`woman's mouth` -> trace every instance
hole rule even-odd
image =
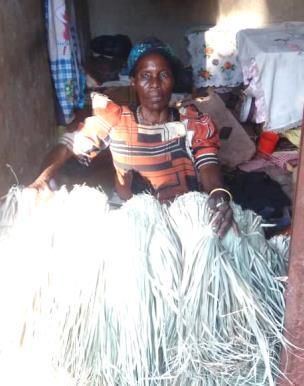
[[[162,100],[163,99],[161,95],[159,94],[150,94],[150,100],[154,102],[157,102]]]

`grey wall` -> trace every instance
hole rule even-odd
[[[74,0],[76,15],[78,36],[81,53],[82,63],[85,63],[89,55],[90,32],[90,23],[89,19],[88,0]]]
[[[46,48],[40,1],[34,0],[5,0],[1,2],[0,23],[0,195],[4,194],[10,185],[15,182],[12,174],[5,165],[9,163],[22,183],[27,183],[35,176],[41,163],[42,155],[53,139],[55,131],[55,117]]]
[[[187,29],[195,25],[215,23],[217,14],[217,1],[211,0],[206,2],[202,1],[184,0],[115,0],[111,1],[105,0],[88,0],[90,15],[90,24],[92,37],[102,34],[112,34],[121,33],[129,35],[133,42],[140,40],[145,37],[153,35],[159,37],[172,45],[182,58],[186,58],[184,34]]]
[[[303,0],[204,0],[88,0],[90,13],[90,24],[92,37],[102,34],[110,34],[121,33],[129,35],[133,41],[137,41],[148,35],[155,35],[173,45],[178,54],[186,61],[187,56],[185,48],[184,33],[190,27],[201,25],[211,25],[219,21],[234,23],[239,23],[241,27],[252,26],[257,26],[268,23],[292,20],[304,20],[304,9]]]
[[[237,23],[240,23],[243,27],[256,25],[257,26],[270,23],[274,23],[286,21],[304,21],[304,7],[303,0],[245,0],[218,0],[218,21],[222,21],[227,18]]]

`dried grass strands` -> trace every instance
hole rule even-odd
[[[266,240],[261,224],[261,217],[256,215],[253,211],[242,211],[240,207],[235,205],[234,208],[234,217],[240,228],[241,237],[237,239],[231,231],[223,241],[224,248],[232,255],[232,262],[237,270],[250,286],[259,300],[261,306],[265,308],[265,311],[273,313],[273,317],[278,327],[278,332],[282,330],[283,326],[284,306],[284,297],[283,299],[284,288],[283,284],[276,278],[278,268],[274,272],[274,261],[283,263],[283,256],[279,255],[272,247],[271,243]]]
[[[84,187],[76,187],[70,194],[63,188],[46,204],[36,205],[35,197],[17,189],[10,194],[6,206],[0,207],[0,249],[3,267],[8,260],[12,275],[21,262],[24,275],[19,275],[23,297],[15,296],[14,308],[21,310],[17,317],[27,325],[21,347],[38,349],[49,371],[68,379],[63,384],[87,386],[145,385],[197,385],[204,386],[273,384],[273,376],[277,371],[277,347],[283,344],[281,333],[281,320],[283,305],[281,294],[282,288],[275,280],[272,271],[273,263],[285,254],[277,255],[276,247],[270,246],[259,232],[258,219],[250,212],[243,212],[234,205],[235,216],[240,215],[241,238],[230,232],[224,240],[219,240],[210,227],[205,195],[191,193],[179,198],[168,208],[147,195],[136,196],[120,209],[109,212],[106,198],[101,192]],[[22,322],[12,330],[6,346],[0,343],[0,363],[12,340],[18,347]],[[12,289],[13,285],[7,281],[6,290]],[[268,292],[264,287],[268,284],[272,289]],[[0,279],[5,276],[0,270]]]
[[[94,240],[90,227],[87,233],[89,238],[86,244],[86,235],[77,234],[77,229],[73,229],[72,234],[76,241],[69,240],[64,231],[70,223],[73,224],[67,203],[61,214],[61,222],[53,238],[53,258],[55,262],[51,269],[51,282],[42,296],[44,303],[53,305],[48,311],[52,318],[50,330],[59,336],[50,338],[53,342],[52,357],[57,359],[59,368],[65,368],[78,383],[85,385],[132,385],[160,385],[166,379],[171,379],[168,350],[176,341],[176,334],[174,318],[176,314],[176,288],[180,275],[174,257],[179,249],[163,217],[161,205],[151,196],[133,197],[123,208],[98,217],[96,240],[101,240],[100,245],[92,245],[96,257],[93,262],[89,250],[85,251],[81,248]],[[89,283],[79,277],[74,285],[75,274],[69,269],[69,276],[64,275],[64,269],[58,266],[57,260],[65,258],[74,267],[78,260],[90,266],[91,272],[89,276],[84,268],[76,271],[89,278]],[[71,258],[63,256],[61,252],[69,245]],[[80,230],[86,234],[85,229]]]
[[[24,325],[24,321],[27,316],[31,317],[31,311],[33,302],[36,297],[36,292],[44,280],[47,280],[44,268],[44,260],[47,256],[48,250],[45,243],[49,241],[49,230],[51,217],[47,215],[48,210],[45,208],[36,208],[36,195],[28,191],[23,191],[17,188],[13,188],[8,195],[7,201],[1,206],[0,235],[0,259],[1,263],[0,278],[1,291],[0,292],[1,302],[5,309],[4,316],[1,320],[0,334],[3,333],[8,340],[11,332],[14,337],[10,337],[19,345]],[[48,219],[47,229],[42,229],[41,224],[45,215]],[[12,323],[20,323],[18,328],[13,328]],[[3,328],[4,323],[11,327],[7,329]],[[3,344],[2,349],[6,346]]]
[[[76,187],[67,195],[65,203],[61,207],[61,212],[53,234],[52,255],[48,268],[49,282],[47,287],[41,297],[41,301],[45,306],[45,318],[48,314],[50,320],[47,327],[52,334],[48,333],[52,343],[52,356],[57,362],[59,368],[64,368],[79,382],[87,382],[91,376],[91,365],[88,361],[94,332],[93,328],[96,318],[95,311],[96,293],[102,262],[100,254],[103,242],[103,229],[106,225],[106,218],[109,209],[106,196],[100,191],[84,187]]]
[[[173,223],[182,243],[183,253],[183,275],[181,285],[178,327],[180,343],[176,356],[177,368],[183,364],[187,371],[181,376],[180,385],[186,384],[190,379],[203,385],[241,385],[274,384],[273,375],[277,374],[277,343],[285,344],[281,333],[282,299],[280,291],[273,291],[265,300],[259,296],[261,292],[266,293],[268,289],[258,285],[254,287],[256,280],[252,280],[250,272],[243,268],[243,262],[247,267],[251,265],[242,260],[249,259],[246,242],[240,241],[231,230],[226,237],[223,243],[212,233],[206,203],[206,196],[195,193],[178,197],[169,210]],[[262,283],[271,283],[271,287],[280,288],[275,280],[265,261],[261,256],[253,254],[251,261],[259,260],[257,265],[267,277]],[[234,238],[234,242],[244,253],[231,254],[233,241],[227,238]],[[230,252],[223,247],[230,243]]]
[[[148,279],[146,273],[146,254],[147,248],[146,241],[149,239],[152,225],[140,218],[137,229],[136,224],[136,218],[126,210],[122,209],[111,213],[107,219],[108,231],[104,234],[107,241],[103,246],[102,255],[102,269],[99,274],[99,285],[96,289],[97,301],[96,305],[98,316],[95,330],[98,337],[99,343],[91,353],[99,358],[100,366],[92,367],[92,375],[95,379],[92,383],[103,382],[108,385],[122,384],[120,385],[136,384],[138,379],[143,379],[149,374],[148,353],[152,348],[149,339],[149,333],[151,326],[148,311],[152,306]],[[140,232],[145,233],[145,238]]]
[[[2,266],[1,275],[9,269],[14,273],[18,282],[16,296],[7,300],[14,311],[21,310],[17,318],[23,331],[11,324],[6,330],[11,340],[18,342],[13,348],[15,353],[14,357],[19,357],[21,351],[29,354],[27,358],[28,368],[48,368],[48,373],[54,373],[53,382],[62,372],[63,384],[73,383],[68,373],[64,369],[71,371],[64,356],[67,345],[63,338],[69,338],[62,334],[66,319],[83,307],[87,308],[99,265],[96,256],[96,245],[91,240],[98,240],[97,233],[100,229],[98,219],[106,209],[106,198],[101,192],[84,187],[75,187],[71,195],[63,188],[46,202],[36,202],[36,195],[28,190],[12,189],[8,196],[10,202],[1,207],[1,225],[10,224],[1,228],[0,255]],[[0,280],[3,298],[16,288],[16,282]],[[2,341],[0,351],[7,352],[12,347]],[[82,347],[75,355],[83,356],[84,348]],[[89,232],[82,231],[88,224],[92,227]],[[22,335],[22,341],[20,346],[20,335]],[[78,328],[74,325],[74,332]],[[47,384],[45,379],[41,383]],[[17,278],[16,273],[20,274]]]
[[[290,241],[290,237],[286,235],[277,235],[279,236],[274,236],[269,240],[269,244],[273,251],[274,252],[271,257],[271,264],[273,272],[278,276],[286,279],[288,268],[289,249]]]
[[[2,309],[0,324],[0,352],[1,384],[14,385],[28,382],[28,384],[39,385],[42,380],[40,371],[43,367],[45,374],[54,375],[53,370],[44,351],[40,351],[37,343],[31,345],[30,350],[25,344],[26,337],[31,337],[34,320],[33,311],[35,307],[39,288],[46,278],[43,265],[45,254],[41,253],[45,238],[40,239],[41,230],[38,225],[41,211],[37,211],[35,216],[31,217],[35,211],[35,195],[13,187],[8,195],[7,200],[0,207],[0,261],[1,265],[0,276],[0,298]],[[36,374],[32,373],[36,367]],[[43,379],[47,385],[48,380]],[[34,366],[35,360],[38,365]],[[33,246],[37,246],[37,250]]]
[[[107,374],[106,385],[162,385],[164,379],[170,378],[167,368],[167,352],[176,334],[172,309],[176,308],[174,296],[176,292],[172,286],[178,282],[178,274],[172,254],[176,252],[176,247],[164,220],[160,204],[152,197],[143,195],[135,197],[125,204],[121,210],[112,212],[109,224],[109,231],[115,229],[115,234],[120,234],[119,243],[113,242],[105,252],[103,276],[104,290],[104,311],[103,330],[100,335],[104,338],[102,357],[105,358],[103,372]]]

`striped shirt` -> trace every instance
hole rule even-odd
[[[87,164],[103,149],[110,147],[116,172],[115,188],[118,194],[122,199],[127,199],[130,194],[131,178],[130,170],[136,170],[144,177],[148,179],[154,188],[160,200],[172,199],[176,196],[198,188],[198,181],[197,177],[199,170],[203,165],[218,163],[217,153],[219,146],[219,140],[217,131],[208,115],[201,115],[192,107],[182,108],[178,111],[172,112],[171,120],[163,124],[149,125],[141,124],[136,113],[124,106],[119,106],[105,96],[94,93],[92,97],[93,116],[86,119],[77,130],[71,133],[66,133],[60,138],[59,143],[66,145],[82,163]]]

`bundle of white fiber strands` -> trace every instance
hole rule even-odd
[[[280,373],[278,368],[280,351],[289,347],[283,336],[284,288],[279,278],[286,275],[289,238],[280,236],[267,241],[264,236],[260,217],[233,204],[234,217],[239,227],[238,235],[232,228],[222,240],[212,230],[206,195],[198,193],[189,193],[178,198],[170,205],[160,204],[152,195],[136,195],[119,209],[110,209],[106,196],[101,190],[76,185],[70,193],[63,187],[46,200],[42,199],[31,189],[12,188],[0,208],[0,303],[2,307],[0,322],[0,384],[8,386],[27,385],[36,386],[156,386],[161,385],[200,386],[274,385]]]

